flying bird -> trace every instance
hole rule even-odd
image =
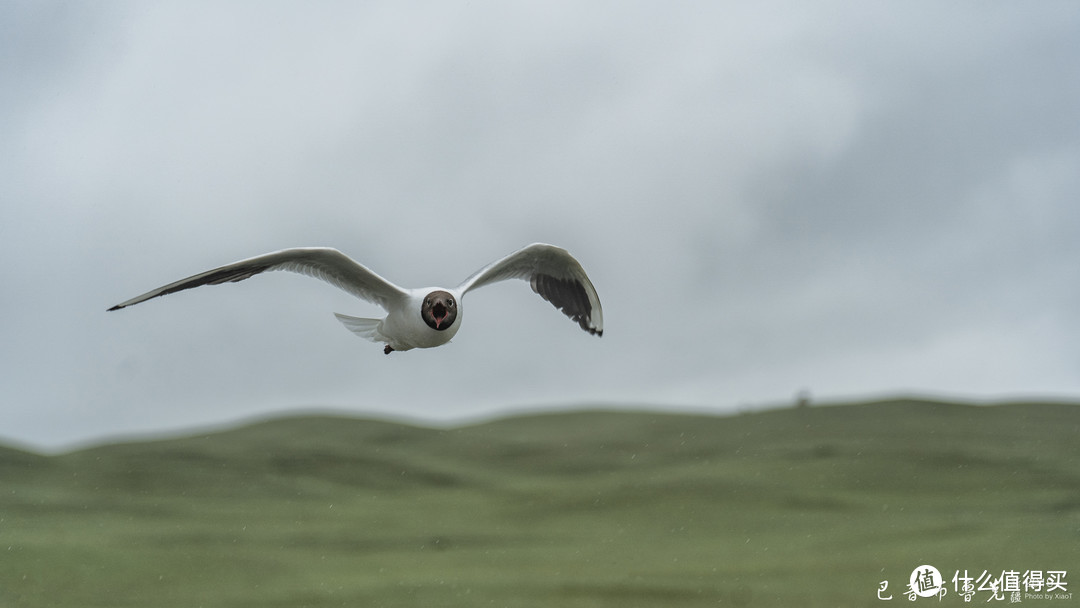
[[[299,273],[323,280],[361,299],[381,306],[388,314],[381,319],[361,318],[335,313],[339,321],[352,332],[370,341],[385,344],[384,353],[441,346],[453,339],[461,325],[463,296],[470,291],[492,283],[509,279],[527,280],[534,291],[591,334],[601,336],[603,332],[602,309],[596,290],[579,262],[564,249],[548,244],[534,243],[491,263],[474,273],[455,288],[434,287],[410,289],[397,286],[333,248],[291,248],[243,260],[204,272],[163,286],[109,308],[114,311],[158,297],[201,286],[241,281],[266,271],[281,270]]]

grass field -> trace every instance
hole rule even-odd
[[[0,606],[142,607],[463,606],[879,606],[908,601],[902,592],[914,567],[930,563],[950,579],[955,571],[1064,570],[1080,582],[1080,406],[1019,404],[980,407],[918,400],[766,411],[725,417],[587,411],[512,418],[451,431],[328,416],[281,419],[223,432],[178,439],[102,446],[53,457],[0,448]],[[893,602],[877,600],[879,582],[885,580]],[[1044,605],[1065,607],[1080,602],[1077,598]],[[963,605],[954,594],[939,603]]]

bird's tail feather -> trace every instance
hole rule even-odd
[[[382,322],[382,319],[359,318],[338,313],[334,313],[338,320],[349,330],[362,338],[375,342],[382,342],[386,340],[379,330]]]

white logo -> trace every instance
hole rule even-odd
[[[947,592],[943,578],[940,573],[935,567],[928,565],[922,565],[913,570],[909,579],[908,595],[912,600],[916,596],[925,598],[934,596],[943,597]]]
[[[976,576],[976,571],[955,570],[952,577],[953,595],[967,603],[971,602],[976,595],[988,594],[988,601],[1004,601],[1008,598],[1009,603],[1020,603],[1026,600],[1072,600],[1074,596],[1068,589],[1067,570],[1022,570],[1016,569],[1002,570],[999,575],[986,570]],[[903,594],[909,601],[936,596],[939,601],[950,592],[939,570],[932,565],[921,565],[913,570]],[[894,599],[889,591],[889,580],[878,582],[877,599],[886,601]]]

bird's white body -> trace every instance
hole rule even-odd
[[[392,350],[403,351],[415,348],[430,348],[446,344],[456,335],[461,323],[462,305],[458,305],[457,321],[445,330],[440,331],[430,328],[419,313],[426,294],[441,290],[454,292],[438,287],[420,289],[410,289],[400,305],[392,307],[384,319],[369,319],[346,316],[339,313],[334,314],[350,331],[368,340],[389,345]],[[462,301],[459,294],[454,294],[458,301]]]
[[[456,287],[408,289],[395,285],[334,249],[324,248],[294,248],[254,257],[198,274],[153,290],[110,308],[116,310],[157,297],[200,286],[241,281],[268,270],[284,270],[308,275],[328,282],[364,300],[380,305],[388,312],[383,319],[358,318],[335,313],[338,319],[352,332],[366,339],[386,344],[384,352],[436,347],[446,344],[456,335],[461,324],[463,297],[471,290],[494,282],[515,278],[529,281],[531,288],[591,334],[603,335],[602,309],[594,287],[580,264],[566,250],[539,242],[521,249],[480,269]]]

